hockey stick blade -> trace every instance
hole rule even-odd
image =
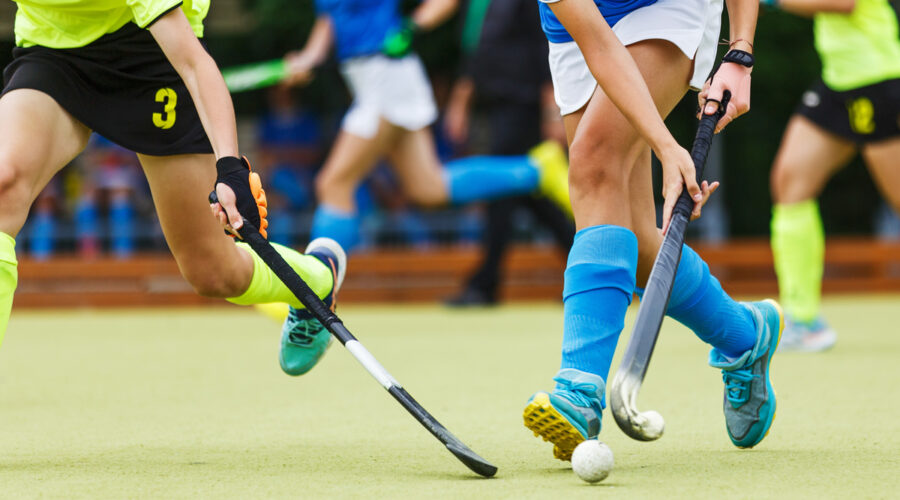
[[[388,392],[417,420],[440,441],[444,444],[447,449],[472,471],[484,477],[491,477],[495,475],[498,468],[477,454],[458,439],[423,408],[406,390],[401,387],[395,385],[388,388]]]
[[[338,339],[376,380],[423,426],[445,445],[447,449],[472,471],[484,477],[493,477],[498,469],[466,446],[443,426],[412,397],[383,367],[347,329],[342,322],[318,297],[272,246],[247,219],[243,219],[243,225],[238,231],[241,237],[315,317]],[[217,198],[214,191],[209,197],[210,203],[217,203]]]
[[[609,394],[612,413],[619,427],[627,435],[639,441],[652,441],[662,436],[664,429],[664,420],[660,414],[652,410],[643,412],[638,410],[637,398],[652,356],[666,310],[680,259],[687,227],[694,204],[685,188],[676,203],[668,229],[656,258],[643,295],[629,342],[620,365],[612,381]],[[716,114],[702,116],[691,151],[698,183],[700,183],[716,125],[726,109],[730,94],[727,90]]]

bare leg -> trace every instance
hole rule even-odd
[[[637,204],[642,207],[642,213],[633,213],[632,200],[631,175],[639,159],[643,163],[640,168],[649,168],[646,144],[628,121],[602,91],[599,87],[580,117],[575,113],[564,117],[570,144],[570,184],[572,203],[578,229],[601,224],[612,224],[635,229],[634,217],[652,217],[655,225],[655,212],[644,213],[647,209],[645,204]],[[673,44],[662,40],[649,40],[630,45],[628,49],[645,79],[659,111],[665,117],[686,92],[692,64]],[[639,241],[639,246],[644,246],[645,241]]]
[[[889,140],[867,145],[862,148],[862,154],[875,181],[883,195],[895,210],[900,214],[900,137]]]
[[[825,245],[824,231],[817,207],[813,201],[819,194],[830,177],[847,163],[857,150],[854,144],[824,130],[803,116],[795,115],[788,124],[775,159],[771,175],[771,186],[774,202],[771,230],[771,242],[782,305],[794,321],[809,325],[819,314],[819,308]],[[785,346],[800,345],[801,341],[794,328],[788,328]]]
[[[224,234],[218,222],[210,212],[207,198],[216,178],[215,161],[212,155],[183,155],[162,157],[138,155],[145,172],[165,237],[182,274],[201,295],[226,298],[238,296],[246,290],[253,274],[253,263],[246,252],[235,245],[232,239]]]
[[[655,203],[652,188],[652,174],[650,166],[651,154],[648,147],[638,160],[631,174],[630,190],[631,194],[631,206],[634,214],[642,214],[634,217],[635,226],[634,230],[639,240],[638,253],[638,263],[636,277],[636,285],[641,288],[645,287],[648,277],[662,241],[661,230],[656,226]]]
[[[774,162],[771,175],[771,188],[774,201],[780,204],[790,204],[808,200],[817,197],[830,177],[850,160],[856,151],[855,144],[825,131],[803,116],[794,115],[789,122]]]
[[[29,89],[18,89],[5,94],[0,100],[0,176],[0,343],[4,336],[17,283],[17,264],[15,254],[15,238],[25,222],[30,206],[55,173],[79,153],[86,144],[90,131],[65,111],[49,95]]]
[[[379,159],[392,149],[403,130],[382,119],[377,132],[373,138],[363,138],[342,130],[339,134],[323,167],[316,179],[316,190],[318,202],[348,213],[356,210],[354,197],[356,190],[364,178],[368,175]]]
[[[400,179],[404,191],[414,203],[425,206],[439,206],[447,203],[449,198],[448,188],[443,173],[443,167],[437,155],[430,128],[426,128],[415,131],[403,131],[389,154],[391,162]]]
[[[0,232],[15,237],[25,222],[31,204],[53,176],[85,147],[91,131],[78,121],[56,103],[50,96],[38,91],[27,89],[18,89],[5,94],[0,100],[0,138],[0,208]]]

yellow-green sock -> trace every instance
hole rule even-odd
[[[10,315],[14,292],[17,285],[17,262],[15,252],[15,239],[6,233],[0,232],[0,344],[1,344],[6,331],[7,326]]]
[[[810,200],[792,204],[776,204],[773,208],[773,215],[771,223],[771,242],[782,304],[788,314],[797,321],[804,322],[812,321],[819,313],[821,287],[824,263],[824,231],[816,200]]]
[[[230,302],[241,305],[248,305],[277,302],[286,303],[297,308],[303,308],[302,304],[271,270],[259,256],[245,243],[236,243],[249,253],[254,262],[254,270],[250,285],[244,293],[237,297],[226,299]],[[306,255],[284,246],[272,244],[278,252],[320,298],[324,298],[331,292],[333,285],[333,277],[330,269],[321,261],[314,256]]]

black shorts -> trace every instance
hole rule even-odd
[[[4,69],[4,93],[17,89],[34,89],[50,95],[67,111],[86,126],[115,143],[138,153],[156,156],[213,152],[189,92],[179,76],[149,32],[131,23],[83,47],[70,49],[52,49],[38,46],[13,49],[14,60]]]
[[[846,91],[835,91],[826,86],[822,81],[817,82],[812,88],[805,92],[796,113],[806,117],[822,128],[855,143],[860,144],[900,137],[900,79],[894,79]]]

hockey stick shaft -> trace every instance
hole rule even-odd
[[[444,427],[405,390],[352,334],[339,319],[310,288],[250,222],[245,219],[239,233],[243,239],[272,270],[300,301],[351,353],[363,366],[414,418],[446,446],[449,451],[474,472],[489,478],[497,473],[497,468],[470,449]]]
[[[222,75],[230,92],[235,93],[253,90],[277,84],[287,76],[287,70],[284,61],[279,59],[278,59],[225,68],[221,70]]]
[[[694,203],[685,187],[675,204],[669,225],[647,282],[629,342],[620,365],[610,387],[610,405],[617,424],[628,435],[636,440],[648,441],[660,438],[663,430],[660,422],[652,422],[648,414],[642,414],[637,408],[636,399],[649,365],[667,307],[682,251],[686,231]],[[696,180],[700,183],[716,126],[727,104],[730,93],[726,92],[718,112],[712,115],[702,115],[691,152],[696,172]]]

